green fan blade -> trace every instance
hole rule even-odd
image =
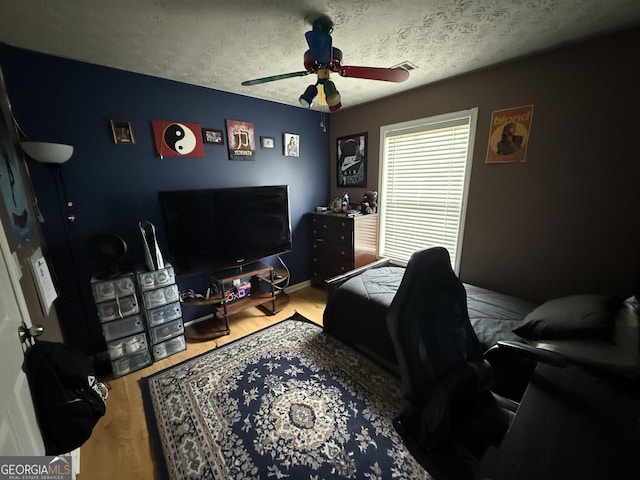
[[[289,78],[296,77],[304,76],[309,74],[309,72],[305,70],[305,71],[294,72],[283,74],[266,77],[246,81],[242,82],[242,86],[248,86],[260,84]]]

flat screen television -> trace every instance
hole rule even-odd
[[[211,271],[240,266],[271,256],[288,252],[292,250],[292,239],[290,219],[289,189],[287,185],[232,188],[165,191],[158,193],[167,237],[170,260],[177,272]]]

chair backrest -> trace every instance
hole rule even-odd
[[[469,320],[466,299],[466,291],[452,269],[448,251],[444,248],[436,247],[414,253],[409,262],[400,285],[388,311],[387,326],[397,354],[405,403],[402,416],[411,424],[423,423],[423,435],[425,443],[438,442],[445,433],[449,421],[447,413],[454,393],[466,395],[488,389],[488,381],[483,376],[486,368],[481,347]]]

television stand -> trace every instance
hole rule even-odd
[[[261,262],[256,262],[240,267],[235,267],[214,272],[211,275],[211,284],[217,288],[217,293],[212,294],[209,299],[189,299],[184,301],[184,305],[213,305],[213,313],[198,320],[205,320],[210,319],[219,320],[223,322],[221,329],[217,322],[203,321],[187,328],[185,334],[190,341],[204,341],[230,334],[229,317],[237,313],[252,307],[258,307],[268,315],[275,315],[282,307],[282,299],[278,300],[275,285],[283,281],[282,278],[275,279],[274,268]]]

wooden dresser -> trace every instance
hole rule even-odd
[[[312,272],[311,283],[316,286],[323,287],[326,279],[339,275],[372,262],[376,260],[378,233],[378,214],[373,214],[350,217],[341,214],[323,213],[308,213],[310,222],[312,247]]]

